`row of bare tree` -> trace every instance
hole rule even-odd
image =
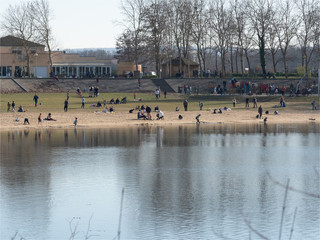
[[[200,73],[208,68],[208,64],[213,62],[216,70],[220,70],[225,75],[227,67],[233,72],[239,69],[243,75],[245,66],[251,67],[249,56],[251,51],[259,51],[260,64],[262,73],[266,75],[266,54],[271,55],[273,72],[277,72],[277,65],[281,60],[286,77],[288,76],[288,49],[294,47],[300,49],[301,56],[295,56],[300,59],[306,73],[311,60],[319,58],[314,56],[319,55],[320,21],[320,0],[314,0],[181,0],[123,0],[121,4],[123,20],[124,30],[117,40],[117,49],[120,58],[135,62],[136,66],[143,61],[153,62],[157,72],[159,74],[163,62],[174,57],[194,59],[199,63]]]
[[[52,63],[53,35],[51,26],[52,12],[50,8],[47,0],[31,0],[26,2],[22,2],[16,5],[9,5],[6,12],[3,17],[1,24],[1,28],[6,32],[12,35],[21,39],[23,43],[25,58],[27,63],[28,73],[30,73],[30,61],[33,54],[31,50],[32,46],[29,42],[35,42],[41,44],[45,46],[49,54],[50,72],[52,71]]]

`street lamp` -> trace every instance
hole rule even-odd
[[[35,74],[36,79],[37,77],[37,61],[38,53],[35,53],[34,55],[36,58],[36,63]]]
[[[170,60],[169,65],[169,78],[171,78],[171,69],[172,65],[171,67],[172,61],[172,55],[169,55]]]

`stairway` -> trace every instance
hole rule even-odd
[[[26,89],[13,78],[10,79],[21,88],[24,92],[28,92]]]
[[[175,93],[175,90],[169,85],[165,79],[151,79],[151,80],[156,87],[159,88],[160,86],[160,90],[163,92],[165,91],[169,93]]]

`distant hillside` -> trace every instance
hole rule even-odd
[[[116,53],[116,48],[77,48],[73,49],[66,49],[62,50],[65,51],[67,53],[78,53],[85,52],[94,51],[92,52],[99,51],[106,51],[112,53]]]

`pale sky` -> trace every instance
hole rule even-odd
[[[119,22],[121,22],[122,18],[120,6],[120,0],[92,0],[88,1],[70,0],[48,0],[50,7],[53,12],[53,19],[51,23],[57,44],[56,48],[62,49],[75,48],[115,48],[116,38],[124,29]],[[0,20],[10,4],[15,5],[27,0],[1,0],[0,7]],[[5,35],[2,31],[1,36]]]

